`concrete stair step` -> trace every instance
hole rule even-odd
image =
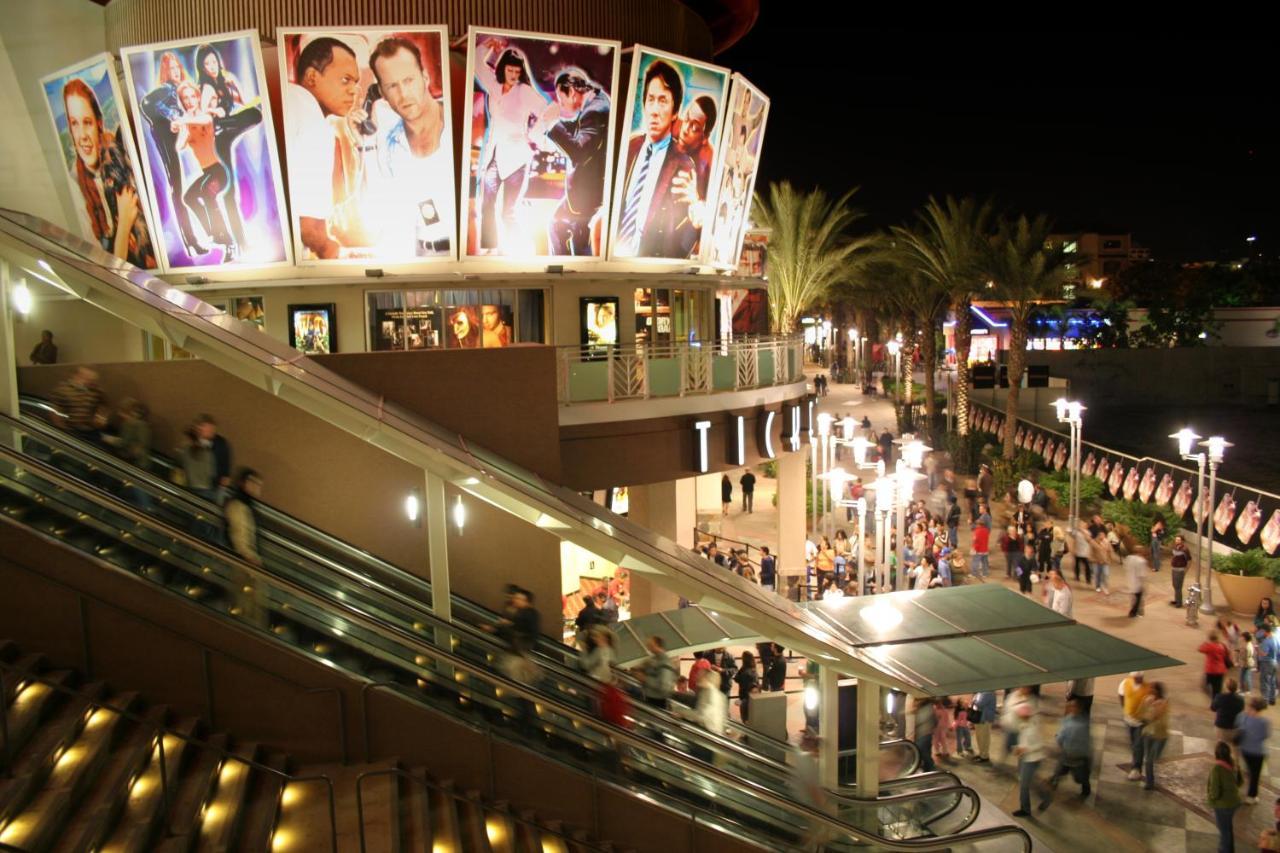
[[[78,738],[94,702],[105,694],[106,685],[99,682],[85,686],[80,696],[71,697],[36,734],[25,748],[15,756],[11,764],[12,776],[8,779],[0,779],[0,843],[9,843],[8,839],[17,837],[26,831],[21,827],[16,827],[14,820],[43,786],[58,759]]]
[[[276,832],[276,843],[291,851],[325,851],[330,849],[328,790],[322,781],[290,783],[286,788],[283,811]],[[399,767],[398,762],[392,759],[367,764],[347,765],[324,763],[301,765],[293,774],[295,778],[327,776],[334,785],[337,843],[339,851],[360,850],[360,825],[357,813],[357,779],[363,774]],[[392,775],[375,775],[368,778],[361,784],[366,853],[383,853],[393,850],[394,827],[392,819],[399,790],[388,782]],[[404,846],[402,834],[402,850],[430,850],[424,845]]]
[[[516,832],[513,820],[506,801],[499,801],[489,805],[485,811],[485,827],[490,849],[495,853],[516,853]]]
[[[135,781],[141,776],[155,747],[156,733],[163,728],[168,716],[168,707],[160,706],[146,711],[140,724],[122,719],[118,725],[120,730],[119,741],[98,778],[75,808],[53,849],[57,853],[73,853],[98,849],[109,835],[123,812]]]
[[[161,773],[160,762],[161,751],[157,742],[148,753],[145,766],[133,782],[121,813],[112,830],[102,842],[99,853],[130,853],[151,849],[168,816],[165,793],[162,787],[162,778],[168,782],[169,803],[175,797],[183,776],[185,767],[191,763],[191,748],[184,737],[194,737],[199,728],[199,721],[192,716],[179,720],[170,727],[171,732],[164,735],[164,774]]]
[[[462,851],[460,820],[456,805],[455,792],[451,782],[445,781],[429,789],[426,799],[429,807],[431,849],[441,848],[453,851]]]
[[[251,774],[250,789],[245,807],[245,815],[237,848],[248,853],[272,849],[272,837],[280,815],[282,794],[285,786],[285,777],[256,767]],[[289,760],[285,754],[271,753],[260,759],[263,765],[282,774],[288,772]]]
[[[220,768],[229,744],[229,737],[225,734],[219,733],[210,737],[203,746],[190,745],[186,751],[190,754],[188,771],[183,773],[171,803],[168,819],[168,826],[173,835],[165,839],[156,849],[170,853],[184,853],[193,849],[197,840],[205,807],[210,803],[216,790]],[[132,847],[128,849],[148,849]]]
[[[16,812],[4,832],[3,842],[34,853],[50,850],[76,809],[110,763],[113,749],[121,735],[129,729],[130,723],[117,711],[100,705],[92,705],[83,716],[83,724],[74,741],[53,753],[51,766],[38,790],[34,791],[20,812]],[[113,699],[113,707],[128,709],[136,702],[136,694],[123,694]]]
[[[17,756],[61,705],[67,701],[68,694],[58,688],[69,688],[74,680],[74,672],[62,670],[43,674],[40,681],[22,680],[23,686],[15,701],[9,703],[6,715],[6,730],[9,742],[0,745],[0,765],[6,759]]]
[[[236,849],[246,812],[246,804],[250,790],[253,772],[247,761],[257,760],[261,748],[254,742],[235,747],[230,755],[224,760],[218,773],[217,783],[213,798],[202,815],[195,849],[201,853],[224,853]]]
[[[48,660],[43,654],[23,653],[16,643],[5,640],[5,653],[10,654],[10,659],[4,660],[4,701],[7,708],[12,703],[16,694],[28,684],[27,675],[39,675],[48,668]]]

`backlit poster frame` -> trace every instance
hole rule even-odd
[[[336,303],[312,303],[308,304],[288,304],[287,316],[289,336],[289,345],[305,355],[335,354],[338,350],[336,315]],[[304,314],[324,314],[326,319],[328,335],[328,351],[312,350],[298,345],[306,341],[299,341],[297,322],[298,316]]]
[[[643,263],[697,262],[702,253],[700,243],[707,220],[695,229],[688,217],[688,205],[675,201],[665,228],[659,228],[650,233],[662,234],[669,231],[667,251],[643,255],[638,244],[635,253],[621,244],[625,201],[628,193],[631,164],[630,147],[636,144],[638,160],[644,143],[644,132],[632,132],[638,113],[642,114],[645,97],[643,77],[654,63],[663,62],[675,68],[682,84],[681,103],[674,107],[669,146],[675,147],[676,121],[699,95],[691,97],[690,79],[696,71],[721,77],[719,86],[714,88],[699,86],[697,90],[714,96],[717,118],[710,137],[703,142],[713,148],[707,171],[709,175],[707,195],[711,194],[717,172],[724,127],[723,114],[732,73],[729,69],[637,44],[632,51],[632,63],[629,75],[628,97],[616,169],[608,246],[609,260]],[[663,169],[668,189],[675,189],[677,166],[668,166],[672,149],[664,151]],[[637,223],[635,241],[642,242],[652,226],[647,223]],[[704,209],[709,213],[708,198],[700,199]],[[656,184],[660,187],[665,181],[661,172]],[[644,214],[647,221],[652,197]],[[685,242],[691,243],[686,251],[682,249]],[[685,228],[686,221],[693,233]]]
[[[703,225],[702,260],[720,269],[733,270],[739,265],[742,247],[750,217],[771,102],[765,94],[740,73],[733,73],[723,123],[718,167],[711,186],[717,191],[708,202],[709,222]],[[735,159],[730,155],[743,150],[751,157],[750,174],[744,185],[745,195],[737,199],[740,206],[736,217],[721,221],[718,217],[718,209],[733,195],[731,182],[730,163]],[[761,102],[758,124],[753,126],[750,108],[746,112],[746,121],[739,127],[741,109],[740,99],[753,106],[757,99]],[[740,130],[746,133],[745,143],[739,140]],[[728,233],[721,237],[722,229]]]
[[[585,296],[579,298],[579,317],[582,346],[590,357],[604,358],[611,347],[615,347],[620,343],[619,298],[612,296]],[[593,339],[593,328],[599,328],[597,322],[599,308],[610,305],[613,313],[611,324],[613,340],[601,342]],[[597,317],[592,317],[590,313],[595,313]]]
[[[612,178],[614,165],[618,97],[622,44],[617,40],[594,39],[530,31],[470,26],[468,30],[465,98],[463,104],[462,152],[459,173],[459,256],[464,260],[482,258],[515,261],[598,261],[607,258],[608,214],[612,207]],[[515,41],[503,48],[497,60],[501,65],[510,47],[515,47],[522,65],[535,94],[531,100],[541,95],[546,104],[538,108],[547,111],[554,104],[556,79],[569,67],[577,67],[568,62],[548,79],[529,67],[527,42],[551,42],[548,52],[555,54],[564,45],[595,47],[602,55],[608,50],[613,54],[608,75],[609,99],[605,156],[601,178],[601,203],[595,215],[588,218],[591,223],[598,217],[598,226],[588,224],[589,233],[598,234],[599,246],[595,254],[553,253],[549,234],[540,234],[538,238],[546,238],[548,252],[510,252],[502,250],[486,253],[481,245],[484,226],[480,185],[484,168],[480,160],[489,149],[485,141],[491,129],[486,120],[478,154],[472,151],[477,143],[475,108],[486,99],[483,88],[477,93],[476,63],[486,61],[479,49],[491,39]],[[528,129],[539,131],[549,149],[559,150],[570,161],[566,153],[539,130],[544,126],[540,121]],[[528,166],[523,166],[524,175],[520,192],[523,197],[529,183]],[[544,86],[550,84],[554,88],[549,97]],[[503,204],[506,205],[506,189],[502,187]],[[604,81],[592,78],[591,82],[603,85]]]
[[[115,119],[115,141],[123,146],[123,152],[128,162],[124,164],[136,195],[138,208],[135,226],[140,223],[146,246],[139,244],[137,260],[145,260],[148,252],[152,264],[141,266],[146,269],[162,270],[160,253],[156,250],[152,225],[152,209],[148,201],[148,189],[139,166],[139,157],[118,76],[114,57],[104,51],[39,79],[39,83],[59,150],[76,214],[75,218],[81,235],[90,242],[101,245],[83,203],[84,193],[75,176],[81,159],[77,151],[65,105],[65,88],[73,80],[78,80],[88,87],[94,98],[95,114],[102,134],[110,133],[109,124]],[[110,108],[103,104],[99,87],[104,79],[112,98]],[[68,122],[66,143],[58,124],[59,114]],[[100,162],[104,155],[100,135],[98,156]],[[118,216],[112,216],[108,205],[105,211],[114,224]],[[104,250],[117,257],[113,248],[103,246]],[[132,263],[127,254],[121,260]],[[100,81],[97,86],[92,81],[96,78]],[[107,204],[105,193],[101,203]]]
[[[290,169],[288,191],[294,251],[297,266],[344,267],[427,265],[457,261],[457,206],[448,29],[445,25],[414,26],[278,28],[276,33],[285,160]],[[318,132],[317,120],[335,126],[342,120],[325,114],[313,92],[296,81],[296,51],[304,50],[309,37],[334,39],[354,54],[358,80],[345,132],[360,189],[336,204],[331,193],[326,201],[333,207],[325,221],[325,236],[335,243],[324,250],[338,250],[341,256],[327,259],[305,244],[301,210],[322,203],[304,192],[301,182],[308,179],[331,182],[334,163],[332,152],[326,161],[322,145],[315,148],[322,156],[308,158],[302,145],[304,131]],[[395,37],[413,43],[427,83],[427,95],[442,108],[442,126],[437,149],[427,158],[435,161],[409,185],[429,184],[436,192],[428,199],[401,198],[396,191],[406,189],[405,177],[394,172],[394,163],[414,165],[403,120],[374,76],[369,57],[381,42]],[[413,223],[396,235],[408,251],[389,251],[383,246],[342,245],[334,224],[345,212],[351,222],[386,239],[389,231],[402,223]],[[379,206],[394,211],[377,224],[365,224]],[[442,239],[448,241],[448,248],[421,255],[423,244],[438,244]]]
[[[294,261],[283,189],[283,179],[276,145],[275,126],[257,30],[239,30],[191,38],[126,47],[120,50],[129,99],[136,130],[152,223],[158,226],[151,234],[163,272],[193,272],[260,269],[292,266]],[[225,70],[224,46],[244,40],[253,73],[235,72],[237,79],[250,76],[257,90],[249,100],[258,102],[230,115],[242,115],[254,108],[260,110],[260,118],[243,131],[261,130],[269,172],[260,175],[262,165],[259,159],[248,183],[268,184],[264,196],[275,204],[274,217],[268,212],[263,214],[265,221],[261,239],[270,241],[273,252],[278,247],[280,257],[269,260],[243,261],[239,258],[219,263],[201,263],[193,260],[215,251],[211,247],[199,256],[187,248],[181,224],[192,212],[189,207],[183,208],[175,234],[168,233],[172,223],[161,215],[158,177],[163,177],[165,188],[169,188],[170,175],[162,165],[153,163],[152,150],[160,156],[162,143],[154,139],[148,115],[156,111],[149,97],[160,91],[164,84],[149,90],[146,107],[140,101],[139,85],[150,85],[160,70],[166,54],[174,54],[181,62],[183,73],[189,80],[188,65],[194,68],[195,58],[184,60],[178,53],[191,53],[193,58],[205,45],[214,46]],[[240,177],[233,166],[229,177],[236,190],[232,200],[240,217],[245,213],[239,209]],[[188,184],[182,176],[184,191],[173,189],[164,202],[172,207],[196,183]],[[134,60],[150,62],[151,77],[142,81],[135,76]],[[233,161],[244,140],[230,141]],[[188,259],[191,263],[176,263],[170,258],[171,248],[177,255]],[[184,159],[182,151],[175,151],[175,162],[180,166]],[[209,177],[212,168],[208,166],[196,181]],[[221,208],[225,211],[225,192],[212,194],[221,198]],[[261,203],[258,192],[264,189],[259,185],[255,191],[254,202]],[[230,249],[223,246],[224,258]]]

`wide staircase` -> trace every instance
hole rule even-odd
[[[26,653],[12,641],[0,641],[0,670],[4,682],[0,754],[0,849],[108,853],[136,851],[318,851],[322,850],[443,851],[582,853],[620,849],[591,839],[585,830],[539,820],[536,815],[433,778],[429,768],[405,767],[395,760],[356,765],[302,764],[256,743],[211,730],[200,720],[100,682],[85,681],[74,671],[52,667],[43,655]]]
[[[185,605],[217,614],[363,683],[408,698],[425,713],[465,720],[493,740],[522,745],[711,830],[737,849],[787,849],[825,835],[828,848],[928,849],[987,841],[991,850],[1030,849],[1029,837],[1018,827],[1001,827],[967,832],[978,815],[980,798],[950,773],[916,774],[914,747],[897,741],[884,749],[902,777],[884,782],[877,800],[858,800],[855,785],[841,786],[824,812],[794,800],[788,746],[734,726],[727,735],[711,734],[676,715],[636,704],[633,729],[617,729],[595,718],[596,686],[576,670],[574,651],[547,639],[537,651],[542,675],[532,684],[515,683],[498,672],[502,649],[476,626],[494,619],[493,613],[455,597],[453,622],[441,622],[431,613],[431,587],[423,580],[264,506],[263,567],[253,567],[191,534],[216,524],[219,509],[170,484],[163,475],[164,459],[154,460],[158,476],[135,469],[97,448],[53,429],[36,415],[44,404],[27,400],[29,415],[2,424],[18,433],[17,448],[0,451],[0,511],[10,520],[43,538],[88,555],[124,581],[158,586]]]

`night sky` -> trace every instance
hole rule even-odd
[[[1059,6],[1063,20],[1098,19],[1099,29],[1065,28],[1034,32],[966,27],[947,29],[791,27],[794,4],[767,0],[754,30],[716,60],[746,75],[772,98],[758,191],[781,179],[837,193],[860,184],[856,202],[877,226],[905,221],[929,194],[990,195],[1013,211],[1048,212],[1063,230],[1130,232],[1159,259],[1174,261],[1242,257],[1251,251],[1243,238],[1257,234],[1256,249],[1275,254],[1277,219],[1277,76],[1265,24],[1242,15],[1230,34],[1173,32],[1115,23],[1110,13]],[[927,7],[900,7],[903,15],[932,19]]]

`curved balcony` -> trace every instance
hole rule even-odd
[[[557,348],[557,378],[558,400],[561,406],[697,396],[770,388],[803,382],[803,336],[765,336],[710,343],[679,342],[617,345],[608,347],[573,346]]]

